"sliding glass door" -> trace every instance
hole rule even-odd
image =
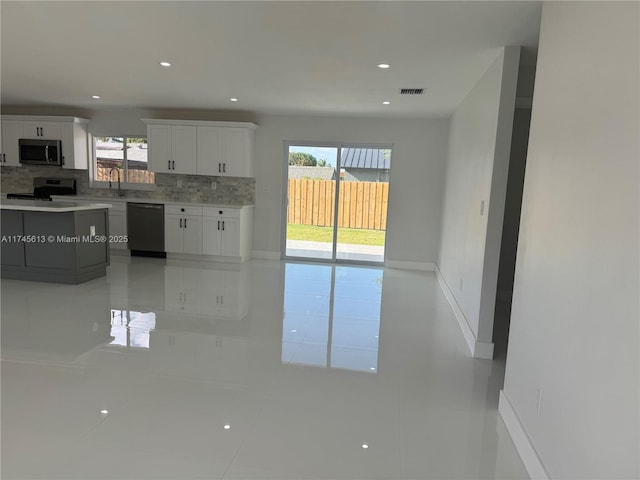
[[[293,259],[297,258],[328,261],[344,261],[380,263],[384,261],[384,245],[386,232],[389,174],[391,155],[391,148],[375,147],[311,145],[300,145],[290,144],[287,150],[287,201],[285,233],[285,257]]]
[[[391,149],[375,148],[343,147],[341,151],[337,221],[336,258],[342,260],[377,262],[384,262],[384,246],[386,230],[390,159]]]

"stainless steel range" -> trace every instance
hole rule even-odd
[[[32,193],[7,193],[7,199],[46,200],[51,201],[51,195],[77,195],[76,180],[73,178],[62,178],[40,177],[35,177],[33,181],[34,188]]]

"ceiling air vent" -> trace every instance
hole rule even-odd
[[[400,94],[403,95],[422,95],[424,91],[424,88],[401,88],[400,90]]]

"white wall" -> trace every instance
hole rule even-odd
[[[547,2],[543,8],[540,41],[514,289],[513,306],[504,392],[550,478],[608,479],[639,478],[639,292],[639,160],[640,156],[639,139],[639,4],[635,2]],[[538,388],[542,388],[541,410],[537,412]]]
[[[442,230],[438,264],[440,272],[459,308],[457,316],[471,350],[475,356],[491,357],[493,325],[499,255],[506,189],[520,47],[505,47],[460,105],[451,119]]]
[[[416,120],[273,116],[264,116],[257,120],[260,126],[256,132],[256,204],[254,222],[254,251],[279,255],[281,248],[283,195],[284,142],[330,142],[388,144],[393,145],[390,179],[387,238],[387,260],[435,263],[438,251],[444,174],[448,134],[448,119]]]

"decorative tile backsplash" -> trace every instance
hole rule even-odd
[[[255,179],[251,178],[166,174],[156,173],[156,188],[150,191],[126,190],[124,198],[164,200],[168,201],[236,205],[251,205],[255,203]],[[85,170],[70,170],[54,167],[24,166],[20,167],[2,166],[0,170],[0,190],[2,194],[13,192],[31,192],[33,188],[33,178],[37,176],[47,177],[76,178],[78,195],[94,196],[108,198],[117,196],[116,181],[113,189],[97,188],[91,188],[89,180],[89,172]],[[216,188],[212,189],[212,182],[216,182]],[[180,180],[181,186],[177,187]]]

